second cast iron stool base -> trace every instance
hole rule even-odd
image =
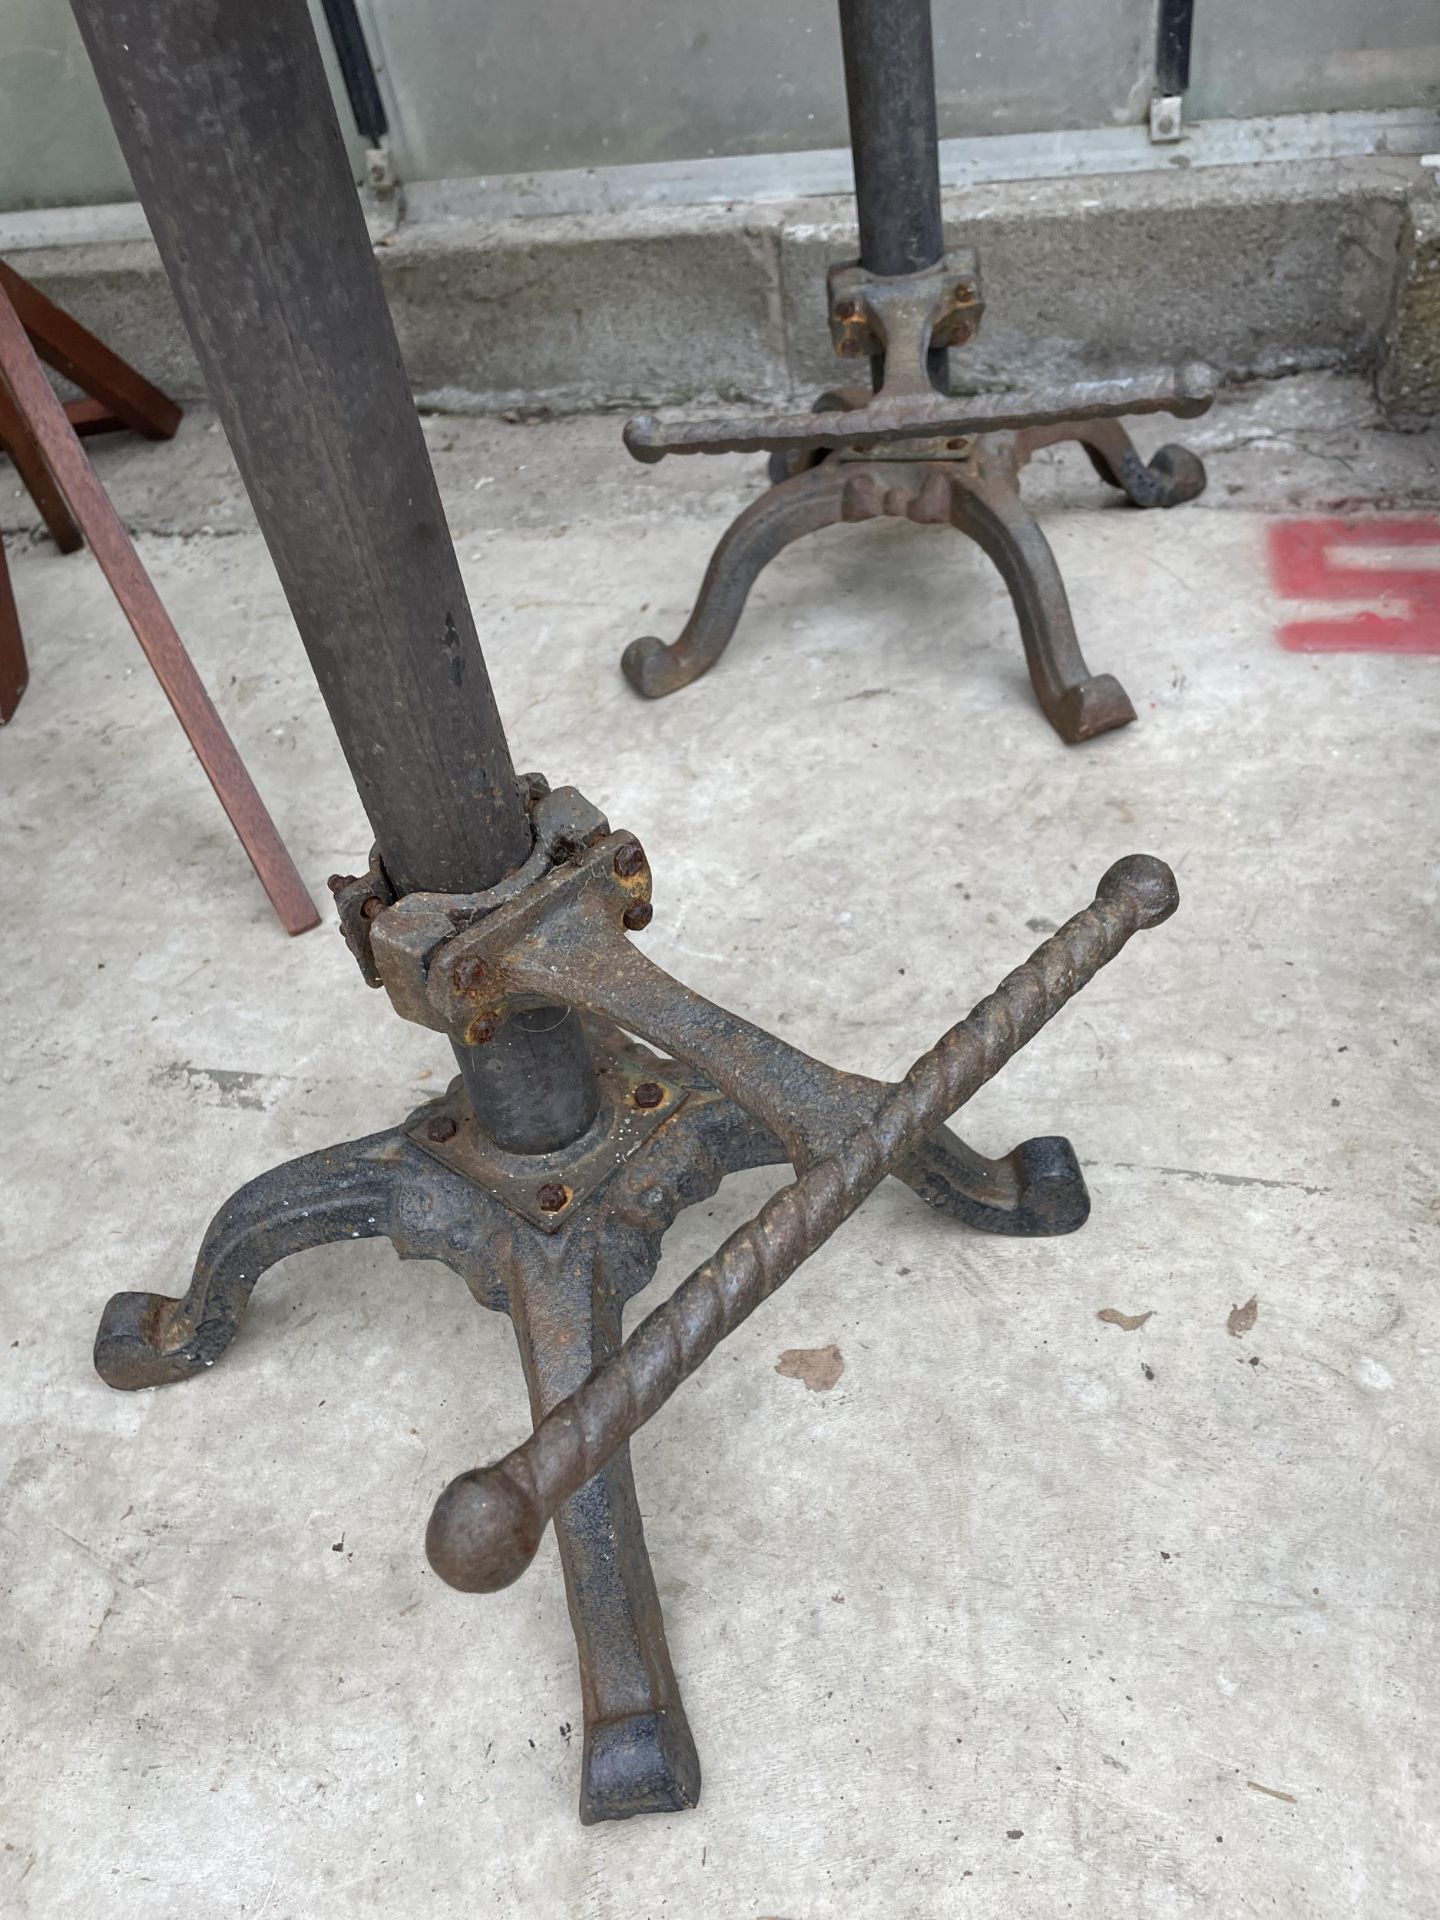
[[[751,588],[762,569],[793,541],[834,524],[889,517],[952,527],[973,539],[997,566],[1014,604],[1034,693],[1055,731],[1071,744],[1133,721],[1135,709],[1117,678],[1092,674],[1079,647],[1064,585],[1049,543],[1020,495],[1019,472],[1038,448],[1067,440],[1081,443],[1098,475],[1140,508],[1173,506],[1197,497],[1207,481],[1200,458],[1180,445],[1164,445],[1147,464],[1117,417],[1129,411],[1203,412],[1213,398],[1213,377],[1207,367],[1007,396],[948,396],[943,389],[946,351],[974,338],[983,308],[973,256],[961,253],[922,273],[885,280],[852,266],[831,269],[831,332],[841,357],[870,356],[878,389],[842,388],[825,393],[809,413],[668,424],[640,415],[625,431],[631,454],[648,462],[673,454],[771,448],[771,488],[740,514],[716,548],[689,621],[673,645],[652,636],[632,641],[621,659],[625,676],[646,698],[662,697],[692,682],[714,665],[734,634]]]

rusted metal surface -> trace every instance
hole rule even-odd
[[[1200,361],[1128,376],[1010,394],[955,396],[936,390],[936,354],[968,343],[977,333],[984,307],[974,254],[948,257],[919,272],[887,279],[850,264],[831,268],[828,280],[832,342],[842,359],[868,358],[881,369],[876,391],[855,405],[662,423],[647,413],[633,417],[624,430],[625,444],[635,458],[650,464],[670,454],[843,449],[858,451],[901,442],[1067,425],[1071,421],[1162,411],[1188,418],[1202,413],[1214,402],[1217,376]]]
[[[936,388],[945,352],[969,343],[978,332],[984,305],[975,255],[965,251],[916,273],[886,279],[852,263],[830,268],[828,279],[830,326],[834,349],[842,359],[868,359],[878,372],[875,392],[841,388],[807,411],[666,422],[644,413],[627,422],[623,439],[632,456],[648,464],[672,454],[770,451],[790,458],[834,450],[860,452],[898,446],[908,458],[947,452],[942,442],[1010,431],[1085,438],[1070,432],[1073,423],[1161,411],[1188,418],[1204,413],[1214,402],[1218,376],[1202,362],[1025,393],[953,396]]]
[[[660,1061],[595,1052],[595,1069],[600,1088],[599,1112],[591,1128],[574,1143],[545,1154],[512,1154],[499,1149],[480,1125],[460,1079],[454,1080],[437,1108],[405,1129],[415,1144],[507,1205],[513,1212],[544,1232],[553,1233],[634,1154],[686,1100],[686,1083],[665,1077]],[[591,1029],[592,1046],[597,1044],[597,1030]]]
[[[529,1454],[497,1477],[462,1476],[437,1506],[428,1544],[437,1568],[457,1585],[488,1586],[555,1520],[579,1654],[586,1727],[580,1814],[585,1822],[695,1804],[700,1766],[669,1657],[625,1444],[626,1434],[890,1172],[933,1207],[990,1232],[1039,1234],[1073,1231],[1089,1213],[1083,1179],[1067,1141],[1039,1137],[993,1163],[976,1154],[942,1122],[1139,929],[1172,910],[1174,883],[1160,863],[1136,857],[1111,871],[1096,903],[1055,935],[896,1087],[830,1068],[691,992],[637,952],[625,922],[651,895],[650,865],[633,835],[612,831],[581,795],[530,788],[546,851],[531,880],[492,898],[434,896],[408,916],[404,899],[355,916],[370,938],[364,954],[401,1010],[453,1035],[503,1026],[529,1006],[562,1000],[584,1012],[603,1095],[592,1132],[556,1154],[506,1155],[484,1136],[457,1083],[395,1129],[290,1163],[241,1189],[211,1224],[185,1297],[121,1293],[105,1309],[94,1364],[110,1385],[130,1390],[184,1379],[213,1365],[231,1344],[260,1275],[288,1253],[329,1241],[387,1235],[403,1257],[437,1258],[462,1275],[481,1305],[510,1314],[520,1345],[545,1467],[529,1481]],[[789,1162],[799,1178],[682,1290],[672,1310],[621,1351],[621,1309],[655,1271],[663,1235],[680,1210],[713,1193],[729,1171]],[[576,1411],[599,1421],[578,1449],[561,1439]],[[373,880],[354,880],[354,897],[382,901]],[[678,1327],[695,1334],[685,1349],[669,1349]],[[724,1310],[691,1311],[711,1295]]]
[[[1033,689],[1052,727],[1071,744],[1134,720],[1133,705],[1113,675],[1091,675],[1078,645],[1064,585],[1048,542],[1022,500],[1017,476],[1035,449],[1067,439],[1079,441],[1100,476],[1139,507],[1170,507],[1197,495],[1206,482],[1199,458],[1180,446],[1165,446],[1146,464],[1115,416],[1161,410],[1191,417],[1214,402],[1215,375],[1202,365],[1024,394],[953,397],[937,389],[949,350],[973,338],[984,310],[977,265],[971,254],[955,254],[920,272],[885,280],[857,266],[832,267],[829,280],[831,331],[836,352],[849,361],[869,358],[878,391],[844,388],[825,393],[809,412],[662,424],[640,415],[625,428],[626,446],[643,461],[674,453],[770,450],[772,487],[738,516],[716,548],[690,619],[675,643],[647,635],[629,644],[620,664],[631,685],[648,698],[662,697],[693,681],[715,664],[735,631],[756,577],[788,544],[832,524],[887,516],[952,527],[977,541],[1000,571],[1014,604]]]
[[[1181,418],[1198,417],[1214,403],[1216,384],[1212,370],[1196,362],[1115,380],[1098,380],[1021,392],[949,397],[930,390],[923,394],[882,389],[869,404],[858,410],[824,417],[811,410],[765,415],[744,414],[709,420],[666,422],[646,413],[632,417],[624,431],[624,442],[634,458],[649,464],[671,455],[749,452],[779,449],[867,448],[928,437],[965,435],[1061,424],[1073,419],[1167,412]]]
[[[750,589],[764,566],[793,541],[833,524],[889,517],[954,528],[974,540],[994,563],[1011,595],[1033,690],[1052,728],[1070,744],[1133,721],[1135,709],[1116,678],[1091,672],[1080,648],[1062,576],[1045,535],[1021,497],[1017,473],[1037,442],[1000,434],[937,453],[921,448],[917,457],[830,454],[773,485],[731,525],[715,552],[690,620],[676,641],[668,645],[652,635],[630,643],[621,664],[632,685],[648,698],[659,698],[695,681],[719,660],[739,624]],[[1125,487],[1137,504],[1171,505],[1199,490],[1204,471],[1189,492],[1176,488],[1200,463],[1183,448],[1166,448],[1146,467],[1118,423],[1110,423],[1099,454],[1079,423],[1047,433],[1047,441],[1079,437],[1104,477]]]
[[[1065,1140],[1036,1138],[1000,1162],[982,1159],[942,1125],[948,1114],[1141,926],[1170,910],[1174,885],[1157,862],[1122,862],[1099,897],[895,1087],[832,1069],[692,993],[636,953],[627,937],[654,913],[645,851],[574,792],[516,779],[301,0],[201,9],[180,0],[75,0],[76,15],[162,255],[382,852],[364,877],[336,876],[335,892],[356,960],[401,1011],[453,1040],[471,1112],[453,1088],[394,1128],[296,1161],[248,1184],[215,1216],[184,1298],[126,1292],[109,1303],[96,1340],[96,1368],[119,1388],[157,1386],[204,1372],[229,1348],[260,1275],[291,1252],[333,1240],[387,1236],[403,1257],[440,1259],[515,1327],[538,1433],[535,1453],[443,1500],[430,1549],[448,1578],[488,1586],[554,1517],[577,1641],[585,1716],[582,1820],[693,1806],[700,1769],[668,1652],[625,1436],[889,1172],[907,1181],[930,1206],[994,1233],[1071,1232],[1089,1208],[1080,1171]],[[847,62],[876,102],[904,102],[907,165],[883,193],[884,142],[857,147],[869,265],[906,275],[940,253],[938,174],[916,220],[899,204],[933,159],[934,115],[911,110],[931,90],[920,0],[897,37],[894,5],[848,0]],[[915,287],[840,276],[838,336],[891,367],[880,401],[836,399],[884,438],[901,419],[953,419],[956,405],[921,384],[979,317],[979,280],[961,260],[921,313]],[[665,1230],[731,1172],[789,1161],[799,1178],[688,1283],[658,1327],[622,1348],[621,1310],[654,1274]],[[969,449],[913,429],[866,455],[893,494],[916,461]],[[808,465],[825,432],[782,437],[781,457]],[[882,249],[885,200],[907,230]],[[556,1135],[520,1150],[516,1134]]]
[[[932,443],[862,455],[832,452],[780,479],[733,522],[714,553],[691,618],[675,643],[648,636],[629,643],[621,667],[636,690],[650,698],[662,697],[696,680],[717,662],[739,624],[750,589],[764,566],[793,541],[837,523],[892,516],[925,525],[947,525],[973,539],[996,565],[1014,605],[1033,690],[1052,727],[1070,744],[1133,721],[1135,709],[1113,675],[1092,675],[1079,646],[1065,588],[1048,540],[1021,497],[1017,475],[1036,447],[1068,439],[1080,440],[1101,478],[1125,491],[1136,506],[1171,506],[1194,497],[1204,486],[1204,470],[1196,456],[1180,446],[1162,447],[1147,466],[1118,421],[1080,422],[1019,434],[987,435],[952,446]]]
[[[510,1583],[530,1564],[547,1524],[565,1500],[602,1468],[727,1336],[787,1279],[900,1163],[1028,1042],[1138,932],[1167,920],[1179,903],[1173,875],[1158,859],[1133,855],[1106,872],[1093,903],[1066,923],[910,1069],[873,1115],[768,1201],[754,1219],[736,1231],[585,1383],[545,1417],[529,1438],[497,1464],[459,1476],[438,1500],[427,1533],[427,1554],[440,1576],[464,1591],[493,1591]]]
[[[620,1346],[622,1306],[653,1276],[664,1234],[680,1211],[712,1195],[726,1174],[782,1159],[779,1143],[700,1077],[654,1057],[613,1030],[596,1034],[598,1050],[630,1074],[662,1075],[679,1096],[639,1152],[615,1168],[602,1189],[572,1201],[561,1219],[540,1230],[415,1141],[416,1131],[444,1113],[444,1102],[421,1109],[403,1126],[293,1161],[252,1181],[223,1206],[205,1237],[189,1290],[180,1301],[145,1293],[118,1294],[105,1310],[95,1347],[95,1367],[113,1388],[137,1389],[185,1379],[214,1366],[234,1340],[258,1279],[280,1259],[311,1246],[359,1238],[388,1237],[402,1258],[439,1260],[461,1276],[481,1306],[511,1316],[537,1423]],[[628,1452],[621,1448],[598,1474],[566,1500],[555,1519],[579,1661],[585,1726],[579,1815],[585,1823],[694,1806],[700,1793],[700,1765],[666,1643],[662,1613],[645,1544]]]
[[[398,902],[368,922],[372,959],[396,1010],[469,1046],[487,1045],[528,1008],[560,1000],[596,1021],[621,1027],[693,1066],[776,1135],[793,1165],[804,1166],[870,1120],[888,1092],[884,1083],[836,1069],[703,998],[647,959],[628,938],[639,908],[651,909],[649,864],[633,835],[606,830],[585,844],[567,843],[566,858],[529,887],[482,912],[473,896],[460,897],[448,913],[436,898],[412,921]],[[983,1231],[1015,1236],[1074,1232],[1088,1216],[1088,1195],[1068,1141],[1050,1135],[1027,1141],[999,1160],[980,1155],[943,1127],[894,1170],[928,1204]],[[652,1075],[645,1100],[668,1097],[664,1078]],[[441,1150],[454,1161],[466,1143],[448,1138]],[[565,804],[579,818],[586,803],[576,795]],[[545,1167],[566,1165],[566,1151],[544,1159]]]

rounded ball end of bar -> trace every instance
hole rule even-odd
[[[660,424],[653,414],[642,413],[634,416],[627,422],[622,435],[623,441],[630,454],[640,462],[648,464],[658,463],[667,450],[663,444],[656,444],[661,435]]]
[[[1179,905],[1178,887],[1171,869],[1162,861],[1152,856],[1137,854],[1120,859],[1105,873],[1097,890],[1097,896],[1102,902],[1127,897],[1137,904],[1140,914],[1139,924],[1142,929],[1152,928],[1170,917]]]
[[[514,1582],[534,1558],[547,1522],[532,1493],[501,1465],[465,1472],[450,1483],[436,1502],[426,1532],[426,1555],[434,1571],[449,1585],[464,1592],[495,1592]]]
[[[1219,383],[1219,376],[1215,368],[1199,360],[1186,362],[1175,369],[1175,393],[1177,402],[1183,404],[1175,410],[1203,412],[1215,401]]]

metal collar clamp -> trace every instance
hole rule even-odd
[[[533,835],[530,857],[492,888],[471,893],[413,892],[397,899],[376,849],[366,876],[337,876],[329,882],[337,900],[342,932],[369,986],[384,987],[396,1011],[404,1018],[475,1045],[494,1037],[508,1008],[493,993],[476,995],[455,984],[455,966],[478,957],[466,936],[515,904],[528,902],[531,915],[553,899],[553,890],[541,884],[581,862],[598,846],[607,846],[616,883],[625,893],[619,912],[635,909],[627,925],[640,926],[649,920],[650,873],[633,835],[611,833],[607,818],[573,786],[552,790],[541,774],[524,776]],[[432,993],[431,974],[443,952],[445,991]],[[516,938],[528,914],[505,916],[508,938]],[[480,982],[480,971],[462,969],[460,979]],[[619,867],[633,870],[622,879]]]

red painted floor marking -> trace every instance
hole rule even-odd
[[[1303,619],[1280,626],[1278,637],[1284,649],[1302,652],[1385,652],[1411,655],[1440,653],[1440,516],[1361,520],[1323,519],[1273,522],[1269,529],[1269,554],[1273,585],[1283,597],[1308,601],[1379,602],[1387,611],[1365,610],[1326,619]],[[1437,564],[1430,566],[1346,564],[1343,550],[1430,548]]]

